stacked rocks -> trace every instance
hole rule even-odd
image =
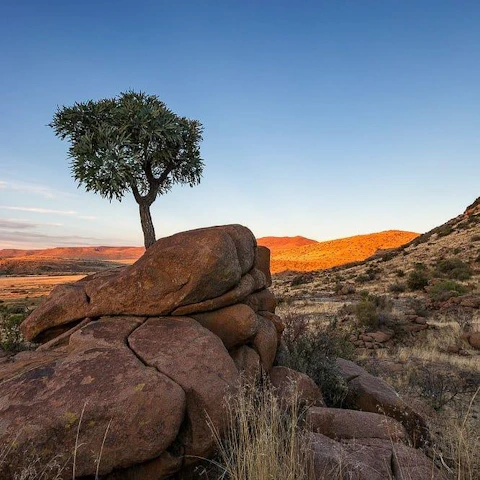
[[[33,457],[42,465],[55,458],[70,465],[65,470],[65,478],[71,478],[73,456],[76,476],[107,475],[114,478],[157,479],[177,471],[196,458],[209,456],[215,444],[212,428],[220,434],[225,425],[225,397],[234,394],[241,374],[255,376],[272,368],[283,325],[275,313],[275,298],[267,288],[271,283],[268,249],[258,246],[251,231],[239,224],[190,231],[159,240],[133,265],[88,276],[76,283],[57,287],[44,304],[35,310],[20,327],[28,340],[46,342],[36,352],[23,352],[3,363],[0,372],[0,446],[9,448],[8,462],[1,462],[0,479],[9,479],[26,468]]]
[[[307,410],[307,425],[311,431],[306,447],[311,449],[317,480],[333,478],[333,472],[342,471],[342,478],[367,480],[443,478],[425,455],[415,448],[429,441],[425,422],[386,384],[351,362],[338,359],[338,368],[348,387],[345,409],[326,408],[320,388],[310,377],[283,366],[273,366],[284,325],[275,314],[276,302],[268,288],[271,284],[269,250],[258,246],[252,233],[238,224],[190,231],[158,240],[135,264],[89,276],[74,284],[57,287],[42,306],[36,309],[20,326],[26,338],[43,344],[36,351],[22,352],[0,362],[0,479],[9,480],[22,477],[35,465],[58,467],[55,478],[101,478],[107,480],[160,480],[187,468],[192,463],[213,454],[216,434],[221,436],[227,422],[226,401],[235,394],[242,378],[255,381],[263,373],[268,374],[282,405],[288,407],[297,396]]]

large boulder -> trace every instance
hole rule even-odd
[[[8,458],[1,457],[0,479],[13,480],[35,465],[50,466],[52,461],[65,466],[57,478],[101,476],[110,480],[160,480],[211,454],[228,421],[227,404],[243,378],[258,379],[262,370],[269,371],[275,358],[280,322],[274,314],[275,298],[265,289],[270,280],[267,250],[258,251],[253,233],[239,224],[184,232],[159,240],[133,265],[91,275],[74,284],[56,288],[44,304],[32,313],[20,326],[27,339],[46,342],[36,350],[1,359],[0,372],[0,452],[9,452]],[[267,318],[252,309],[248,304],[265,310]]]
[[[344,409],[311,407],[307,412],[307,416],[306,420],[309,427],[313,432],[322,434],[334,439],[351,439],[374,438],[388,440],[394,442],[404,442],[408,441],[408,435],[404,427],[397,421],[389,417],[375,413]]]
[[[7,462],[0,467],[0,479],[12,478],[28,467],[29,454],[38,458],[41,465],[47,465],[54,457],[66,463],[71,476],[72,468],[70,456],[76,446],[76,476],[93,475],[105,436],[99,473],[104,474],[116,468],[123,468],[158,457],[174,442],[179,433],[186,413],[187,399],[184,389],[167,375],[144,364],[125,342],[129,334],[142,323],[143,319],[126,317],[119,321],[115,318],[103,318],[72,335],[68,351],[60,358],[52,359],[44,352],[44,364],[26,365],[20,359],[16,373],[11,371],[9,377],[2,380],[0,392],[0,450],[7,445],[12,445]]]
[[[391,417],[403,424],[410,436],[415,446],[421,446],[429,442],[429,434],[426,422],[421,415],[404,402],[393,388],[381,379],[370,374],[363,368],[350,361],[342,359],[337,359],[337,365],[340,373],[346,381],[348,386],[348,393],[344,403],[347,408],[377,413]]]
[[[271,369],[269,375],[270,381],[282,405],[286,407],[290,407],[296,405],[300,408],[315,406],[324,406],[323,396],[321,390],[311,378],[304,374],[283,366],[276,366]]]
[[[239,224],[184,232],[158,240],[137,262],[127,267],[93,275],[73,284],[56,287],[45,303],[34,311],[23,323],[21,327],[23,333],[28,340],[34,339],[47,329],[89,317],[95,318],[104,315],[122,315],[157,316],[169,314],[183,306],[201,303],[224,295],[238,286],[243,276],[250,280],[235,300],[243,298],[254,291],[266,287],[265,275],[257,269],[253,275],[251,271],[254,265],[256,253],[256,241],[251,231]],[[178,311],[179,316],[193,311]],[[225,307],[228,303],[215,308]]]
[[[433,461],[426,456],[423,452],[399,443],[393,443],[387,439],[372,438],[352,439],[339,442],[319,433],[310,433],[307,439],[313,457],[314,477],[318,480],[386,480],[390,479],[407,480],[447,480],[446,475],[436,467]]]
[[[257,332],[259,327],[259,322],[256,314],[251,308],[243,304],[237,304],[213,311],[204,313],[194,314],[192,316],[197,322],[217,335],[223,342],[226,348],[229,350],[237,346],[246,344],[249,340],[253,338]]]

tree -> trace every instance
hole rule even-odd
[[[85,189],[99,194],[104,198],[121,200],[130,190],[138,204],[146,249],[156,241],[150,208],[157,196],[165,194],[176,184],[187,184],[192,187],[200,183],[204,165],[200,153],[203,128],[199,121],[177,116],[156,96],[128,90],[114,98],[75,104],[71,106],[58,108],[50,125],[61,140],[68,139],[71,143],[69,153],[72,174],[79,186],[84,185]]]

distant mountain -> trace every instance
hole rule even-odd
[[[257,243],[270,249],[271,252],[274,253],[285,250],[294,248],[319,243],[315,240],[314,240],[300,236],[288,237],[282,237],[268,236],[266,237],[258,238]]]
[[[404,244],[417,237],[417,233],[397,231],[388,231],[366,235],[361,235],[332,241],[320,242],[300,236],[290,237],[264,237],[258,239],[258,244],[268,247],[271,251],[271,267],[273,274],[288,270],[307,271],[327,268],[355,261],[361,261],[381,250],[394,248]],[[114,247],[101,246],[97,247],[61,247],[37,250],[28,250],[10,249],[0,250],[0,274],[18,275],[43,274],[88,273],[112,267],[120,264],[133,263],[144,253],[144,247]]]
[[[99,246],[97,247],[59,247],[46,249],[32,250],[8,249],[0,250],[0,259],[9,258],[27,257],[44,258],[69,259],[108,260],[112,261],[121,260],[137,260],[145,251],[143,247],[119,247]]]
[[[323,242],[318,242],[300,237],[268,237],[268,242],[263,239],[258,240],[259,244],[264,245],[271,248],[271,266],[272,274],[290,270],[295,271],[311,271],[329,268],[340,265],[363,260],[383,250],[393,249],[409,242],[418,237],[419,233],[392,230],[382,232],[356,236]],[[298,241],[300,245],[295,246],[295,241],[288,241],[295,239],[303,239]]]
[[[81,273],[91,273],[134,262],[144,253],[144,247],[101,247],[61,247],[38,250],[30,250],[8,249],[0,250],[0,274],[17,275],[46,275]]]

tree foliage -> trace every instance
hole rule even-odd
[[[58,137],[70,140],[69,153],[72,175],[79,184],[105,198],[121,200],[127,192],[131,191],[140,207],[143,229],[146,234],[142,209],[150,217],[149,207],[159,195],[165,194],[176,184],[187,184],[193,187],[200,182],[204,166],[200,153],[203,128],[200,122],[176,115],[156,96],[128,90],[114,98],[76,103],[72,106],[58,108],[50,125]],[[152,239],[146,239],[146,247],[150,246]]]

